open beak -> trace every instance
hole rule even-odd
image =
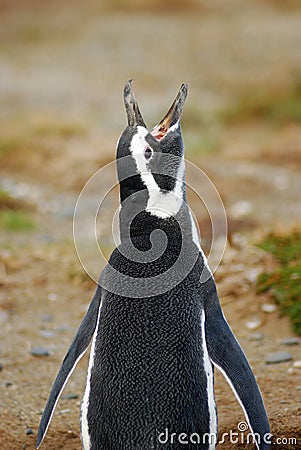
[[[124,91],[124,102],[128,121],[128,125],[132,127],[139,126],[137,125],[142,126],[146,128],[146,126],[139,108],[135,98],[134,93],[132,86],[132,80],[130,80],[125,84]]]
[[[167,133],[170,128],[178,122],[181,118],[182,113],[184,104],[188,93],[188,84],[184,83],[181,86],[176,98],[165,116],[160,122],[159,124],[154,127],[151,133],[157,140],[161,140]]]

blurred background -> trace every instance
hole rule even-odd
[[[72,236],[72,219],[77,198],[88,179],[99,169],[114,160],[116,143],[126,123],[122,96],[124,83],[133,77],[136,96],[147,124],[151,128],[162,118],[173,100],[182,81],[191,86],[182,121],[187,159],[198,165],[215,184],[225,205],[228,221],[228,243],[224,258],[216,274],[224,311],[253,365],[266,401],[274,432],[279,436],[300,436],[300,346],[297,335],[301,333],[301,241],[300,234],[301,212],[301,5],[299,0],[227,0],[174,0],[57,1],[0,0],[0,9],[0,390],[0,441],[3,449],[33,448],[39,419],[54,375],[89,302],[94,286],[77,259]],[[59,406],[49,432],[48,449],[79,449],[78,411],[86,370],[84,359]],[[217,376],[217,400],[219,404],[221,431],[226,431],[239,422],[241,412],[227,387]],[[191,193],[191,205],[198,221],[206,253],[210,250],[213,234],[210,213]],[[114,243],[111,237],[111,213],[118,204],[118,188],[98,221],[104,254],[109,253]],[[100,272],[101,265],[90,247],[84,222],[82,236],[89,262]],[[106,171],[99,188],[102,192],[116,177],[114,168]],[[87,215],[97,194],[97,187],[87,203]],[[278,353],[277,365],[268,362],[270,353]],[[215,231],[217,239],[220,231],[218,216]],[[281,342],[294,337],[293,344]],[[299,448],[294,444],[282,448]]]

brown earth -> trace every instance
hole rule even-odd
[[[183,125],[188,159],[196,163],[213,180],[224,202],[229,222],[228,244],[222,261],[215,275],[224,311],[256,374],[266,405],[276,449],[301,449],[301,369],[294,367],[294,361],[301,360],[300,345],[288,348],[279,344],[281,339],[292,335],[288,319],[278,312],[263,312],[262,305],[273,301],[266,295],[255,295],[255,281],[258,273],[276,263],[254,245],[269,231],[287,232],[301,227],[301,181],[300,177],[301,125],[295,122],[276,124],[260,119],[224,127],[213,119],[212,112],[229,106],[241,90],[289,85],[300,71],[301,11],[296,2],[290,2],[290,8],[279,7],[278,1],[250,1],[242,7],[238,1],[202,3],[202,7],[178,8],[173,11],[147,3],[147,7],[131,0],[131,8],[102,8],[92,1],[65,3],[54,1],[48,2],[2,2],[0,36],[1,108],[0,185],[23,201],[37,205],[30,213],[38,226],[31,232],[2,231],[0,241],[0,364],[0,448],[4,450],[34,449],[39,421],[54,377],[93,293],[94,284],[86,275],[77,258],[72,237],[72,221],[75,202],[84,184],[94,172],[114,159],[114,148],[125,119],[121,97],[124,81],[135,77],[135,89],[145,116],[155,123],[165,112],[182,81],[190,82],[190,93]],[[85,356],[69,381],[64,393],[75,393],[79,398],[60,400],[42,448],[73,450],[80,449],[79,408],[87,367]],[[216,392],[220,434],[235,431],[245,417],[222,376],[216,373]],[[116,188],[103,209],[99,225],[104,254],[112,248],[111,223],[117,204]],[[81,238],[85,242],[84,265],[99,274],[102,264],[83,220]],[[217,233],[212,261],[221,255],[223,229],[219,210],[207,197],[200,183],[201,196],[214,214],[214,224]],[[198,219],[206,250],[212,237],[205,209],[190,192],[192,207]],[[266,366],[264,359],[267,353],[281,349],[288,350],[292,355],[292,361]],[[110,166],[101,173],[99,191],[106,192],[115,182],[114,168]],[[222,449],[254,448],[246,444],[231,444],[228,439],[217,446]],[[262,340],[250,340],[249,321],[258,323],[255,331],[263,335]],[[50,356],[34,357],[30,350],[37,346],[47,347]],[[87,196],[87,216],[93,208],[94,191]],[[203,143],[203,152],[196,151],[198,140]],[[296,443],[287,443],[290,438],[296,438]],[[34,434],[25,435],[29,427]]]

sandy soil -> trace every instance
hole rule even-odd
[[[1,232],[0,244],[0,441],[2,450],[34,449],[39,420],[55,375],[93,293],[94,284],[86,275],[77,258],[72,237],[72,221],[75,202],[87,179],[98,169],[114,159],[114,147],[125,121],[121,95],[124,82],[133,76],[144,115],[154,124],[165,112],[182,81],[190,81],[191,88],[186,117],[206,116],[212,111],[230,104],[237,92],[253,84],[257,86],[286,84],[300,69],[301,9],[278,9],[275,2],[249,2],[242,9],[236,1],[214,3],[193,11],[137,10],[133,1],[131,11],[102,9],[91,1],[85,7],[77,1],[70,5],[55,1],[44,3],[28,1],[24,2],[2,2],[0,35],[1,111],[1,134],[21,150],[2,159],[0,183],[24,201],[35,204],[33,216],[38,228],[28,233]],[[301,370],[293,366],[294,361],[301,360],[300,346],[282,347],[280,340],[292,335],[288,321],[277,309],[269,314],[262,310],[262,305],[273,301],[266,295],[255,294],[255,275],[275,263],[254,245],[269,230],[289,231],[301,226],[300,126],[291,123],[280,127],[257,122],[218,130],[219,150],[188,153],[196,133],[206,133],[206,124],[187,136],[187,157],[197,163],[214,182],[224,201],[229,222],[229,240],[223,260],[215,274],[224,311],[256,374],[266,404],[276,449],[297,449],[301,447]],[[78,397],[60,399],[42,449],[80,450],[79,423],[79,407],[85,381],[87,360],[84,356],[64,391]],[[216,373],[216,390],[220,434],[237,430],[238,423],[244,421],[243,413],[222,376]],[[111,247],[111,221],[117,201],[116,193],[104,208],[100,230],[106,253]],[[86,244],[85,263],[98,273],[102,267],[84,222],[82,237]],[[293,361],[267,366],[263,359],[267,353],[281,349],[290,351]],[[207,220],[192,195],[192,202],[207,247],[210,236]],[[110,167],[103,174],[99,188],[103,193],[115,178],[114,168]],[[34,357],[30,351],[39,345],[50,351],[47,357]],[[231,444],[227,439],[220,449],[254,448],[246,444]],[[87,216],[93,208],[93,192],[87,202]],[[262,333],[262,340],[249,339],[252,332]],[[256,331],[248,328],[249,321],[258,321]],[[287,443],[289,438],[297,439],[296,443]],[[33,434],[25,434],[31,427]],[[220,242],[217,238],[216,253]]]

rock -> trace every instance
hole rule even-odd
[[[39,236],[41,237],[39,238],[42,243],[51,244],[55,242],[56,242],[56,238],[54,236],[50,235],[41,235],[43,236]]]
[[[259,318],[255,318],[251,320],[246,323],[246,327],[251,330],[253,330],[260,327],[261,326],[261,322]]]
[[[56,333],[54,331],[50,330],[41,330],[40,333],[41,336],[45,338],[50,338],[54,337]]]
[[[49,314],[44,314],[41,316],[41,320],[44,322],[52,322],[53,320],[53,316]]]
[[[5,383],[5,387],[9,387],[12,386],[12,382],[8,381]]]
[[[254,332],[254,333],[249,334],[248,339],[251,341],[259,341],[263,340],[263,336],[264,337],[262,333],[258,333]]]
[[[280,342],[281,345],[289,345],[287,346],[299,345],[300,343],[300,338],[296,337],[291,337],[283,339]]]
[[[277,352],[269,353],[265,358],[265,362],[268,364],[274,364],[278,363],[285,362],[292,360],[292,356],[289,352],[279,351]]]
[[[32,429],[33,428],[27,428],[26,431],[26,435],[33,435],[34,433]]]
[[[301,360],[297,360],[299,361],[295,361],[293,364],[293,367],[296,368],[301,368]]]
[[[63,395],[62,394],[62,399],[66,399],[69,400],[74,399],[78,399],[79,395],[78,397],[78,394],[72,393],[67,393]]]
[[[42,347],[35,347],[31,349],[31,354],[34,356],[40,357],[49,356],[50,354],[49,352],[46,348]]]
[[[61,324],[63,325],[59,325],[56,330],[57,332],[62,333],[67,332],[65,331],[70,331],[70,326],[67,324]]]
[[[0,324],[2,324],[8,321],[9,319],[9,315],[6,311],[0,310]]]
[[[1,362],[0,364],[0,372],[1,372],[3,368],[3,364]]]
[[[263,312],[270,313],[275,312],[277,308],[276,305],[272,304],[262,304],[261,308]]]
[[[71,411],[71,409],[67,408],[59,411],[59,415],[65,415],[70,413]]]
[[[237,202],[230,208],[230,213],[233,218],[237,219],[249,216],[252,214],[254,208],[251,202],[246,200],[242,200]]]
[[[260,275],[261,269],[257,268],[253,268],[246,271],[245,272],[245,278],[252,284],[254,284],[257,280],[259,273]]]
[[[53,293],[49,293],[47,297],[47,300],[52,301],[56,301],[58,297],[57,294]]]

